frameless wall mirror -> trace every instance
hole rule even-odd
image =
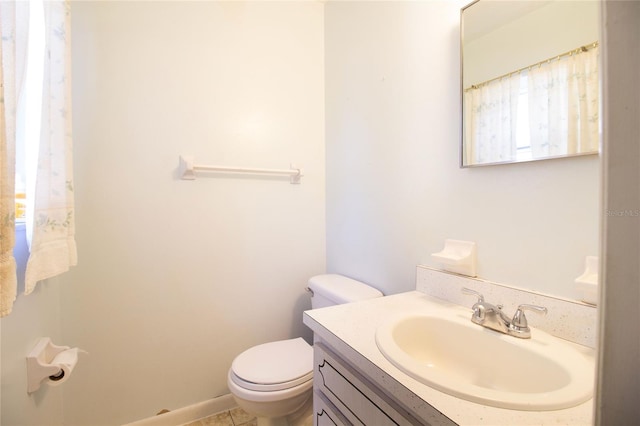
[[[462,133],[462,167],[519,162],[598,153],[599,142],[599,79],[598,75],[599,53],[599,2],[595,0],[574,1],[548,0],[478,0],[461,9],[461,43],[463,128]]]

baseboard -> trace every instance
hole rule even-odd
[[[177,426],[195,421],[202,418],[233,408],[237,406],[231,394],[227,394],[218,397],[159,415],[129,423],[122,426]]]

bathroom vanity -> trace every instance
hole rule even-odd
[[[408,410],[404,409],[355,368],[322,343],[316,343],[314,350],[314,374],[318,375],[314,383],[314,409],[317,425],[343,424],[397,425],[413,425],[422,424]]]
[[[376,332],[390,317],[419,312],[427,314],[444,308],[458,316],[470,317],[472,301],[463,295],[460,304],[445,299],[457,299],[458,286],[473,287],[493,298],[516,291],[519,301],[495,300],[499,302],[560,304],[561,308],[550,306],[551,318],[537,320],[531,315],[534,337],[538,327],[545,328],[548,333],[558,335],[567,340],[578,343],[567,343],[587,358],[593,360],[593,349],[589,347],[595,328],[595,308],[580,304],[570,307],[571,302],[557,299],[546,300],[544,296],[507,288],[489,288],[491,283],[447,274],[419,267],[417,290],[387,297],[304,312],[304,323],[312,329],[318,340],[314,346],[314,423],[320,425],[331,424],[402,425],[420,424],[443,425],[532,425],[536,424],[555,425],[588,425],[592,423],[592,399],[570,408],[547,411],[512,410],[469,401],[438,390],[419,381],[399,369],[382,354],[376,343]],[[576,317],[572,326],[567,325],[566,315]],[[426,294],[443,290],[452,296]],[[553,312],[562,311],[554,319]],[[536,300],[527,300],[522,297],[532,297]]]

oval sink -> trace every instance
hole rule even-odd
[[[376,342],[379,349],[390,362],[408,375],[429,386],[451,395],[471,401],[502,408],[537,411],[552,410],[572,407],[590,399],[593,392],[594,362],[564,341],[539,330],[533,330],[532,339],[520,339],[489,330],[473,323],[468,319],[452,313],[439,315],[406,315],[389,321],[377,329]]]

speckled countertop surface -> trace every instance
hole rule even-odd
[[[427,422],[434,424],[453,424],[452,421],[461,425],[592,425],[593,399],[569,409],[542,412],[509,410],[482,405],[451,396],[423,384],[404,373],[388,361],[379,350],[375,342],[375,330],[388,318],[404,313],[427,313],[443,308],[459,310],[461,314],[470,316],[471,310],[427,295],[416,291],[376,299],[308,311],[304,312],[304,323],[346,360],[357,367],[386,393],[393,396],[398,402]],[[575,345],[578,350],[589,356],[593,357],[593,350],[583,346]]]

